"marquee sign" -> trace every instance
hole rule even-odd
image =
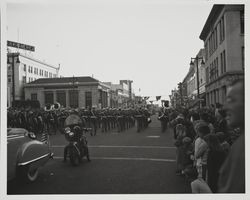
[[[26,50],[31,51],[35,51],[35,47],[33,46],[28,45],[24,44],[11,41],[7,41],[7,46],[17,48]]]

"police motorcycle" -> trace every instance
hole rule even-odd
[[[65,146],[64,151],[64,162],[66,162],[68,157],[73,166],[75,166],[79,165],[82,161],[83,157],[87,156],[86,157],[88,161],[90,161],[88,145],[87,146],[87,141],[86,137],[83,132],[87,133],[86,132],[91,130],[91,128],[85,128],[83,127],[83,123],[80,117],[76,114],[71,114],[66,118],[64,128],[64,134],[67,141],[69,142],[67,146]]]

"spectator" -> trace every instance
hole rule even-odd
[[[209,148],[207,163],[207,182],[209,186],[213,193],[216,193],[218,188],[217,187],[219,172],[219,170],[225,159],[226,155],[226,154],[223,150],[218,138],[215,134],[209,134],[205,136],[204,139],[207,143]]]
[[[190,169],[193,165],[193,161],[190,157],[193,153],[193,148],[192,139],[188,137],[184,137],[182,141],[181,151],[183,155],[182,158],[183,158],[182,161],[182,166],[183,166],[182,170],[182,174],[185,174],[185,169]]]
[[[208,146],[204,139],[203,140],[204,136],[205,136],[210,133],[210,131],[209,127],[205,124],[201,123],[200,125],[197,125],[197,129],[198,137],[195,141],[195,148],[194,155],[196,163],[197,170],[199,175],[198,176],[202,175],[202,177],[205,181],[206,180],[207,162],[208,150]]]
[[[207,123],[210,130],[210,133],[214,133],[215,131],[213,124],[209,122],[209,117],[208,113],[204,112],[200,114],[200,119]]]
[[[183,155],[184,155],[182,146],[183,144],[182,140],[186,137],[186,127],[182,124],[177,124],[176,127],[176,137],[175,146],[177,147],[176,152],[176,158],[177,166],[176,175],[181,175],[182,170],[184,169],[183,162]]]
[[[228,139],[228,131],[227,126],[226,115],[226,111],[224,109],[220,109],[219,111],[218,109],[218,112],[215,125],[215,133],[219,132],[223,132],[224,134],[224,140]]]
[[[227,117],[228,125],[233,128],[240,128],[240,135],[236,141],[232,145],[229,154],[226,159],[220,171],[218,189],[219,192],[224,193],[245,193],[245,141],[244,137],[245,125],[245,119],[244,115],[245,111],[244,102],[244,80],[237,80],[228,88],[226,109],[227,111]]]

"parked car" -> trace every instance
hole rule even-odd
[[[39,168],[45,164],[49,159],[53,157],[53,154],[50,147],[49,140],[43,141],[39,141],[34,133],[30,132],[25,129],[21,128],[8,128],[7,131],[7,178],[8,182],[11,179],[16,178],[21,181],[28,182],[32,182],[36,180],[38,176],[39,172]]]

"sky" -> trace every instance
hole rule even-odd
[[[213,4],[208,1],[199,0],[187,1],[134,0],[120,1],[108,0],[104,1],[92,0],[84,0],[80,2],[76,0],[72,1],[25,1],[21,3],[16,2],[8,3],[6,7],[7,31],[7,40],[15,41],[26,44],[35,46],[34,57],[56,66],[60,63],[60,76],[91,76],[103,82],[111,82],[118,85],[119,80],[128,79],[133,81],[132,87],[136,95],[149,96],[153,99],[157,96],[162,96],[162,99],[168,99],[172,89],[177,88],[177,83],[183,80],[189,69],[190,58],[195,56],[204,45],[203,41],[199,37]]]

